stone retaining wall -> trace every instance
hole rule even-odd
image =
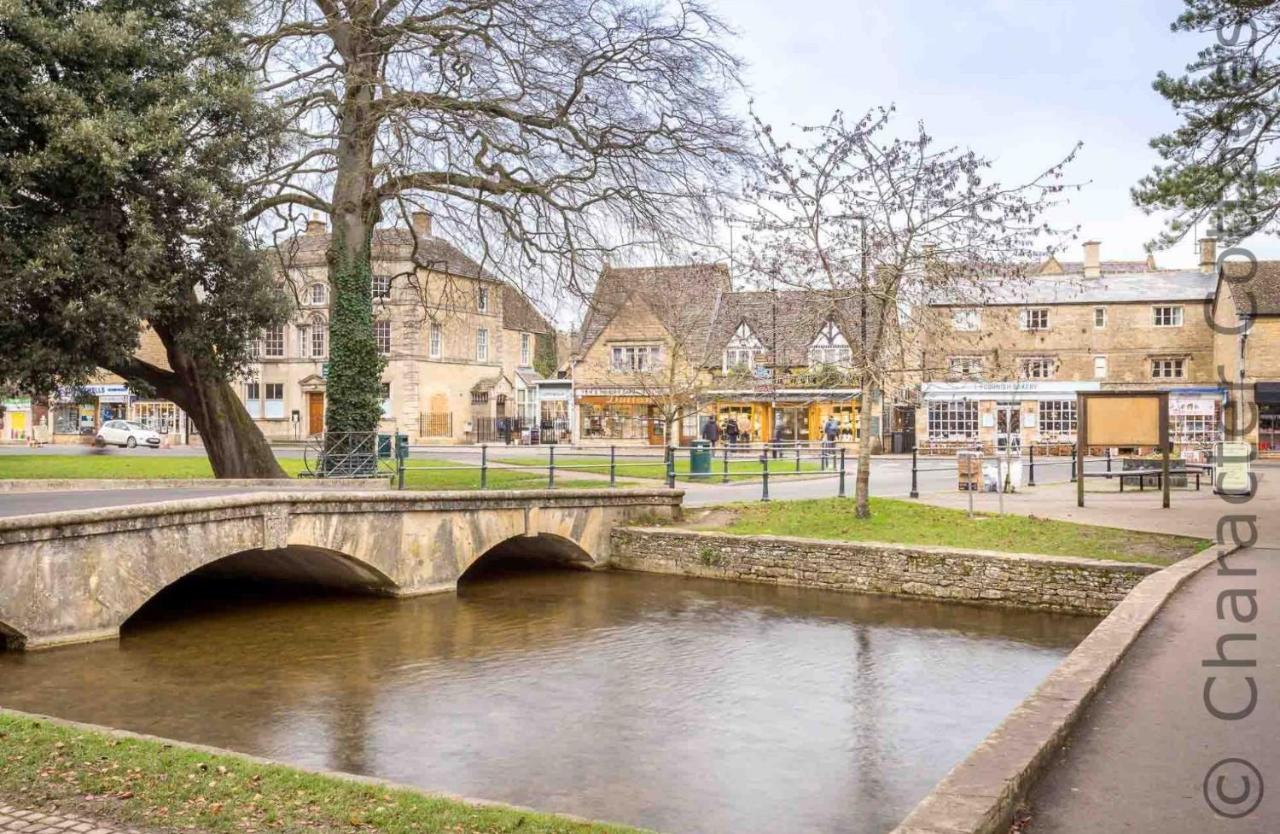
[[[610,565],[620,569],[963,602],[1093,615],[1106,615],[1145,577],[1159,569],[1154,565],[922,546],[828,541],[772,536],[739,536],[708,532],[646,527],[618,527],[612,533]]]

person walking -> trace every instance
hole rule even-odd
[[[726,420],[724,431],[728,445],[732,446],[736,446],[740,432],[739,427],[735,418],[731,416]]]
[[[839,425],[833,415],[829,415],[823,427],[823,437],[822,460],[821,467],[826,470],[829,462],[834,469],[835,447],[839,432]]]
[[[702,438],[707,441],[714,447],[719,439],[720,431],[718,423],[714,417],[710,417],[705,421],[702,432]]]

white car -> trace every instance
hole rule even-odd
[[[112,420],[104,423],[97,433],[96,440],[99,445],[114,445],[130,448],[142,445],[152,448],[158,448],[161,444],[161,437],[157,432],[146,428],[137,423],[123,420]]]

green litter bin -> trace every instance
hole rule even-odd
[[[713,454],[711,443],[705,440],[696,440],[692,442],[689,454],[690,458],[690,477],[708,477],[711,473]]]

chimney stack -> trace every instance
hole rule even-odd
[[[306,235],[322,235],[326,234],[328,230],[326,221],[322,219],[321,215],[319,211],[313,211],[311,216],[306,225]]]
[[[1101,278],[1100,242],[1096,241],[1086,241],[1083,245],[1084,253],[1083,272],[1085,278]]]
[[[1216,237],[1206,237],[1199,240],[1200,248],[1200,272],[1207,274],[1213,274],[1217,268]]]
[[[432,217],[429,212],[422,210],[412,212],[411,217],[412,227],[416,235],[421,238],[432,237]]]

